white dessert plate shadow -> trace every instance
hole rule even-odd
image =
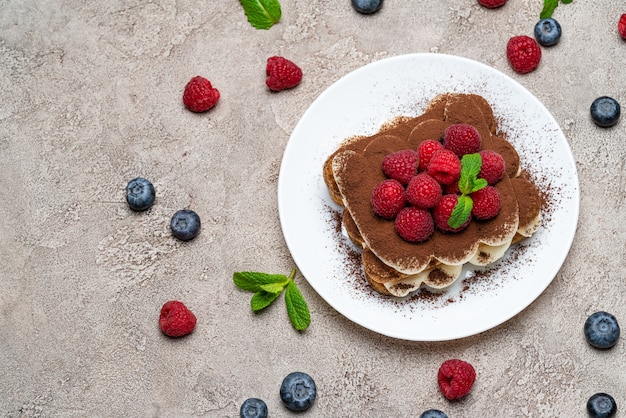
[[[568,253],[575,234],[579,209],[579,185],[574,159],[566,139],[553,116],[539,100],[515,80],[489,66],[464,58],[441,54],[410,54],[383,59],[355,70],[333,84],[312,103],[296,126],[285,149],[278,182],[278,203],[280,220],[287,245],[300,271],[318,294],[340,313],[354,322],[377,333],[396,338],[417,341],[441,341],[467,337],[490,329],[515,316],[540,296],[557,274]],[[466,268],[461,278],[443,296],[420,292],[402,299],[381,296],[370,289],[349,251],[350,244],[337,228],[340,209],[331,199],[323,180],[322,169],[324,161],[347,138],[357,135],[372,135],[384,124],[397,116],[418,116],[435,95],[448,92],[480,94],[491,104],[501,129],[520,154],[522,167],[528,171],[547,197],[548,204],[540,230],[531,238],[511,248],[502,260],[487,269]]]

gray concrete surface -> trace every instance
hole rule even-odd
[[[279,403],[278,390],[282,378],[294,369],[314,375],[320,392],[315,405],[304,417],[415,417],[429,407],[441,408],[451,417],[584,417],[587,398],[600,390],[614,395],[622,416],[626,416],[626,339],[606,353],[590,348],[584,341],[582,325],[588,314],[601,309],[613,312],[626,327],[626,227],[626,122],[606,130],[595,127],[589,119],[589,104],[600,95],[611,95],[626,105],[625,44],[617,34],[617,20],[626,9],[623,1],[587,0],[559,6],[554,15],[565,30],[560,44],[545,51],[539,70],[527,75],[513,74],[503,53],[509,36],[531,33],[542,6],[541,0],[511,0],[500,10],[483,9],[473,0],[387,0],[379,13],[367,17],[354,12],[348,0],[282,0],[283,19],[269,31],[256,30],[248,24],[238,1],[157,0],[153,1],[0,0],[0,189],[2,217],[0,224],[0,415],[12,417],[234,417],[247,396],[265,399],[273,416],[294,416]],[[284,242],[277,212],[276,187],[283,150],[302,113],[325,88],[350,71],[377,59],[412,52],[439,52],[467,57],[487,64],[515,78],[539,98],[556,117],[572,148],[580,175],[581,207],[578,232],[567,260],[549,288],[520,315],[493,330],[458,341],[434,343],[400,341],[375,334],[345,319],[316,294],[301,275],[296,278],[311,308],[312,326],[301,335],[290,328],[284,308],[279,304],[256,316],[249,311],[249,296],[232,285],[232,272],[246,270],[286,273],[295,265]],[[442,360],[455,357],[466,359],[476,366],[479,376],[471,395],[458,402],[448,402],[438,393],[435,374]],[[161,304],[170,299],[182,299],[199,316],[196,332],[182,340],[167,339],[156,325]],[[273,95],[264,86],[264,62],[270,55],[283,55],[300,64],[306,76],[298,88]],[[181,97],[184,84],[198,73],[210,79],[223,94],[217,107],[204,115],[193,114],[182,108]],[[123,200],[125,182],[139,174],[153,180],[158,192],[157,203],[148,213],[132,213]],[[196,240],[183,244],[170,236],[167,224],[174,210],[192,207],[203,219],[203,230]]]

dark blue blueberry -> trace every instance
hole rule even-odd
[[[178,210],[173,216],[170,224],[173,235],[180,240],[187,241],[192,239],[197,236],[200,231],[201,223],[199,216],[192,210],[185,210]]]
[[[378,11],[382,6],[384,0],[351,0],[354,8],[359,12],[365,14],[372,14]]]
[[[560,24],[556,20],[552,18],[546,18],[538,21],[534,28],[534,36],[538,43],[544,46],[552,46],[558,43],[560,39],[562,32]]]
[[[144,178],[138,177],[129,182],[126,187],[126,199],[131,209],[138,211],[145,211],[153,205],[155,198],[155,190],[151,182]]]
[[[284,404],[288,409],[296,411],[301,411],[309,409],[315,400],[316,396],[316,386],[314,380],[308,374],[301,372],[292,372],[284,378],[280,388],[280,395]]]
[[[587,410],[591,418],[609,418],[615,416],[617,409],[617,405],[613,397],[605,393],[597,393],[590,397],[587,403]]]
[[[603,127],[609,127],[614,125],[618,122],[620,115],[620,104],[614,99],[607,96],[603,96],[594,100],[590,108],[591,116],[596,125]]]
[[[584,327],[584,333],[588,343],[597,348],[606,349],[615,345],[620,335],[620,328],[616,318],[611,314],[603,311],[599,311],[589,316],[585,322]]]
[[[268,411],[267,406],[263,400],[256,398],[249,398],[242,403],[240,410],[240,418],[266,418],[268,415]]]
[[[419,418],[448,418],[448,417],[443,411],[435,409],[430,409],[425,411],[421,414]]]

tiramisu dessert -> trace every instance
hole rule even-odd
[[[534,184],[522,174],[519,157],[515,149],[500,133],[490,105],[481,96],[473,94],[442,94],[432,100],[423,114],[417,117],[404,117],[387,124],[377,134],[347,139],[326,161],[322,170],[331,198],[343,207],[342,222],[349,239],[362,250],[361,256],[366,278],[373,289],[382,294],[403,297],[423,286],[432,290],[445,289],[457,280],[465,263],[484,267],[501,258],[510,246],[532,235],[540,225],[541,198]]]

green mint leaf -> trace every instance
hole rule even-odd
[[[268,29],[280,20],[281,16],[281,6],[278,0],[240,0],[241,5],[243,6],[244,12],[247,17],[249,23],[254,27],[258,29]]]
[[[254,292],[258,292],[265,289],[261,286],[277,283],[282,283],[281,291],[285,286],[288,279],[285,275],[270,274],[258,272],[237,272],[233,274],[233,280],[236,286],[243,290]]]
[[[299,331],[305,330],[310,325],[310,313],[306,302],[294,281],[291,280],[286,288],[285,295],[285,301],[289,318],[294,328]]]
[[[567,4],[572,3],[572,0],[562,0],[562,3]]]
[[[282,292],[274,293],[263,291],[259,291],[253,295],[250,302],[252,311],[256,312],[261,310],[265,308],[271,304]]]
[[[448,225],[452,228],[458,228],[466,222],[470,215],[473,207],[473,202],[470,197],[465,195],[459,196],[457,204],[452,212],[450,217],[448,221]]]
[[[480,178],[475,180],[472,188],[471,189],[470,193],[472,193],[481,189],[487,186],[488,184],[487,180],[482,178]]]
[[[479,153],[472,154],[464,154],[461,160],[461,172],[458,185],[462,194],[468,194],[474,191],[478,175],[482,166],[482,159]]]
[[[285,276],[285,280],[283,282],[264,284],[260,285],[260,286],[262,290],[271,293],[280,293],[287,285],[289,281]]]
[[[558,4],[558,0],[544,0],[544,5],[542,10],[540,14],[540,19],[549,18],[551,17],[554,11],[557,8]]]

